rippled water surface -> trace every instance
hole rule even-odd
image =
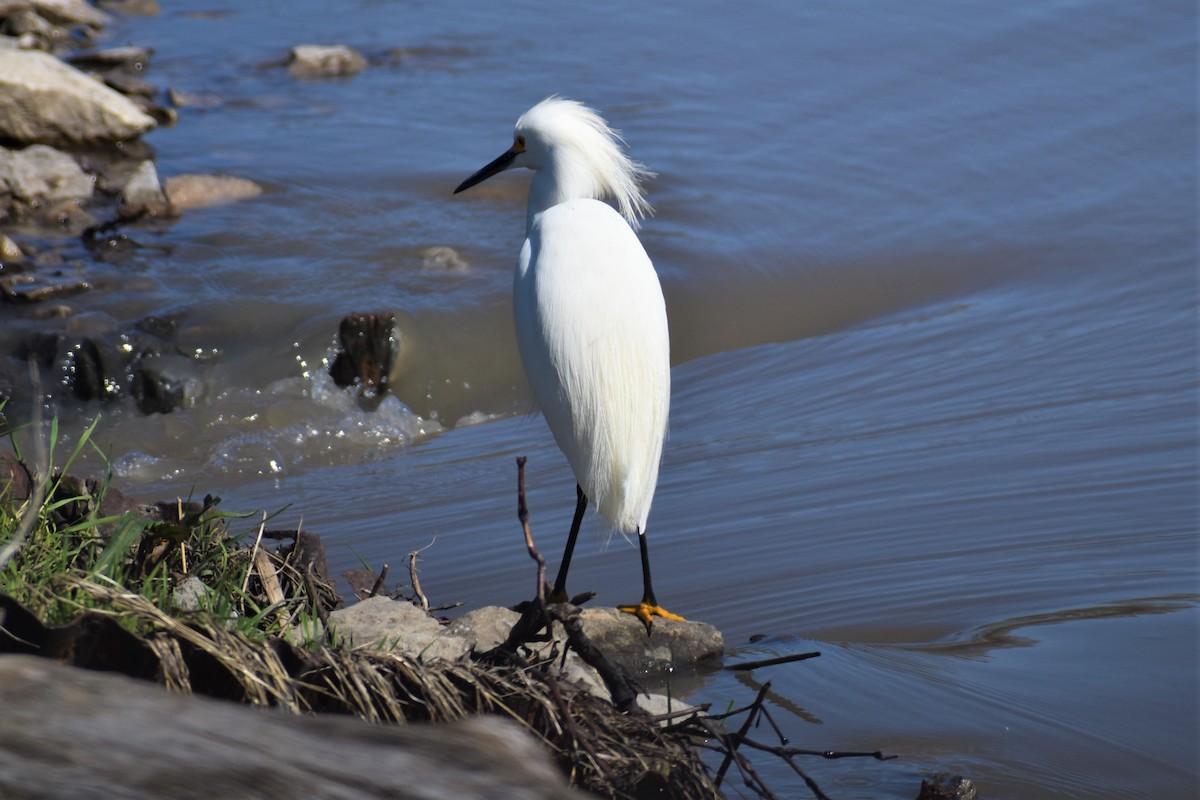
[[[178,314],[180,346],[215,356],[192,371],[187,409],[147,418],[126,407],[57,406],[69,435],[101,413],[97,437],[115,464],[118,486],[137,495],[216,491],[230,510],[288,508],[279,519],[323,533],[334,569],[399,562],[428,542],[421,581],[435,602],[512,603],[528,595],[533,580],[515,522],[515,455],[527,455],[534,534],[548,553],[560,548],[573,504],[573,482],[540,417],[532,414],[509,322],[511,267],[523,233],[525,176],[507,175],[452,199],[451,188],[508,146],[515,117],[546,94],[561,93],[601,108],[658,178],[647,187],[658,212],[641,231],[668,297],[675,367],[671,430],[650,527],[659,597],[674,610],[721,627],[738,658],[821,650],[822,658],[742,675],[708,675],[693,696],[719,704],[747,701],[768,678],[776,717],[798,747],[885,750],[898,761],[804,763],[831,797],[913,798],[921,776],[940,769],[971,775],[986,798],[1187,798],[1197,790],[1197,433],[1195,8],[1189,3],[1021,2],[595,4],[560,13],[525,3],[304,3],[168,3],[159,17],[122,19],[111,36],[157,50],[147,77],[159,85],[221,98],[218,108],[184,111],[179,126],[151,134],[160,173],[227,172],[263,182],[266,196],[134,233],[152,249],[102,268],[109,279],[75,302],[74,325],[123,330],[147,314]],[[323,374],[342,315],[376,309],[397,313],[405,350],[391,399],[367,413]],[[596,524],[573,564],[573,583],[613,605],[639,592],[637,551]],[[291,44],[341,41],[367,52],[373,65],[354,79],[300,83],[278,66]],[[792,772],[760,763],[780,796],[806,796]],[[424,254],[453,246],[467,266],[440,270]],[[5,311],[9,335],[51,325]]]

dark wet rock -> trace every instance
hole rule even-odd
[[[223,175],[200,175],[187,174],[170,177],[164,183],[164,190],[174,213],[226,204],[262,195],[262,187],[256,183],[247,179]]]
[[[169,214],[170,205],[159,181],[154,162],[146,159],[135,170],[122,192],[117,207],[117,215],[125,220],[145,216],[155,217]]]
[[[152,54],[151,49],[133,46],[124,46],[97,50],[84,51],[70,55],[66,60],[74,66],[80,69],[89,69],[106,70],[122,67],[127,67],[140,70],[146,67]]]
[[[124,96],[47,53],[0,47],[0,139],[56,145],[106,142],[133,139],[155,126],[155,121]]]
[[[289,72],[295,77],[308,78],[353,76],[367,67],[367,61],[362,54],[345,45],[309,45],[297,45],[291,49],[286,63]]]
[[[59,665],[47,659],[13,655],[0,657],[0,797],[104,796],[140,800],[155,798],[272,797],[299,795],[315,798],[355,797],[406,800],[435,797],[524,800],[567,800],[584,796],[568,788],[542,748],[526,731],[500,717],[483,717],[441,724],[374,725],[349,717],[294,716],[208,698],[178,695],[131,678]],[[65,742],[70,742],[70,758],[63,758]]]
[[[6,151],[0,155],[0,176],[14,197],[26,202],[41,201],[52,203],[63,200],[77,200],[91,197],[95,183],[94,178],[83,171],[74,158],[68,154],[46,145],[32,145],[20,150]]]
[[[81,401],[99,400],[104,401],[112,399],[119,395],[119,383],[109,377],[119,374],[119,370],[106,355],[107,348],[102,349],[95,339],[88,337],[82,340],[71,350],[69,355],[70,387],[73,395]]]
[[[29,497],[32,490],[34,477],[28,467],[14,455],[7,451],[0,451],[0,500],[22,502]]]
[[[943,773],[938,773],[923,781],[917,800],[976,800],[977,792],[972,781],[959,775],[954,775]]]
[[[40,303],[51,300],[57,300],[85,293],[91,290],[91,285],[85,281],[70,279],[59,279],[54,276],[46,276],[40,273],[21,273],[0,278],[0,300],[10,303],[24,304],[29,303]]]
[[[70,397],[82,402],[100,401],[109,402],[128,396],[142,414],[168,413],[187,404],[201,381],[202,362],[208,359],[208,354],[182,352],[176,345],[134,330],[120,330],[115,320],[105,315],[84,313],[73,316],[65,333],[33,332],[15,346],[14,353],[18,358],[36,363],[42,370],[55,376],[54,383],[60,385]],[[0,292],[5,279],[0,278]]]
[[[376,408],[387,393],[390,369],[397,352],[396,320],[393,314],[386,312],[355,312],[344,317],[339,325],[338,338],[339,350],[330,368],[330,376],[340,388],[358,385],[360,405],[369,410]]]
[[[143,365],[134,371],[130,388],[130,392],[140,412],[146,415],[157,413],[169,413],[183,405],[185,400],[185,385],[183,381],[157,370],[150,366]]]

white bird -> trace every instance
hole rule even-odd
[[[653,175],[623,152],[623,139],[594,111],[577,102],[551,96],[529,109],[516,123],[512,147],[454,189],[459,193],[508,168],[525,167],[535,171],[528,196],[526,237],[516,264],[513,294],[515,324],[521,358],[536,399],[578,482],[576,511],[551,598],[566,600],[566,576],[587,501],[621,532],[638,535],[643,575],[643,598],[639,604],[618,607],[637,616],[650,632],[653,616],[682,621],[658,605],[652,586],[645,530],[657,480],[668,415],[670,388],[668,327],[664,300],[658,277],[635,232],[639,219],[652,210],[643,197],[640,181]],[[613,199],[620,213],[600,200]]]

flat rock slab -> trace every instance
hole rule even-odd
[[[495,717],[480,717],[446,724],[372,725],[350,717],[302,717],[205,698],[172,694],[159,686],[118,675],[66,667],[41,657],[0,655],[0,798],[120,797],[126,800],[289,797],[430,800],[437,798],[532,800],[581,800],[586,796],[569,788],[534,738],[514,723]]]

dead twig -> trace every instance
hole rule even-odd
[[[416,567],[418,556],[425,550],[430,548],[436,542],[436,536],[429,544],[422,548],[415,550],[409,552],[409,563],[410,581],[419,605],[424,612],[429,613],[430,609],[428,600],[421,588]]]

